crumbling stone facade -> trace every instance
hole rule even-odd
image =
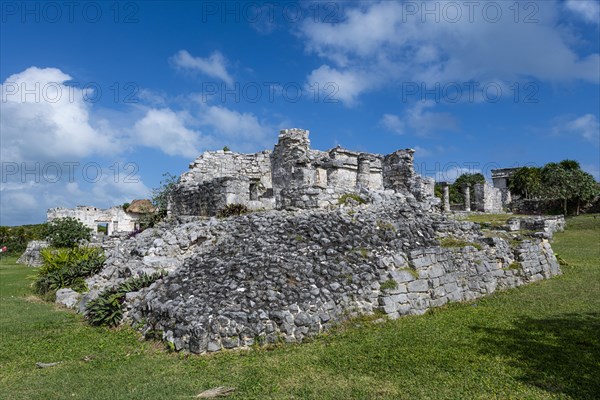
[[[273,150],[252,154],[241,154],[223,151],[206,152],[189,165],[191,170],[181,176],[180,182],[173,192],[168,212],[173,216],[188,215],[212,216],[229,204],[243,204],[252,209],[301,209],[324,208],[335,206],[343,194],[358,193],[362,190],[390,190],[412,196],[421,201],[433,198],[434,180],[416,175],[413,165],[414,149],[399,150],[386,156],[375,154],[356,152],[337,147],[327,151],[314,150],[310,148],[309,131],[300,129],[287,129],[280,132],[279,139]]]

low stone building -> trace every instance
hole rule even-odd
[[[495,169],[491,170],[493,186],[499,190],[501,194],[502,198],[502,202],[505,206],[512,202],[512,196],[510,190],[510,183],[512,175],[520,168],[502,168],[500,169]]]
[[[121,206],[116,206],[106,209],[102,209],[91,206],[78,206],[75,208],[66,208],[60,207],[47,210],[47,221],[49,222],[55,219],[69,217],[76,218],[95,233],[99,233],[99,226],[106,226],[106,234],[109,235],[120,232],[129,232],[133,231],[139,227],[138,220],[143,214],[156,211],[149,200],[133,200],[131,204],[125,209]]]
[[[363,189],[376,190],[390,190],[413,196],[419,200],[433,199],[434,181],[416,174],[413,165],[414,149],[399,150],[386,156],[349,150],[337,147],[327,151],[310,149],[309,131],[300,129],[287,129],[280,132],[279,140],[273,151],[266,150],[255,154],[240,154],[227,151],[206,152],[190,164],[190,170],[182,175],[172,195],[169,210],[170,215],[191,215],[212,216],[229,204],[242,204],[251,209],[300,209],[325,208],[336,205],[343,194],[358,193]]]

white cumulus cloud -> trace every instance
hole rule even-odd
[[[31,67],[21,72],[7,77],[0,89],[2,98],[0,118],[0,127],[2,134],[2,146],[1,155],[3,160],[11,161],[79,158],[96,154],[108,154],[118,149],[118,140],[110,133],[100,129],[91,123],[90,106],[84,98],[95,95],[65,84],[71,77],[58,69]]]
[[[173,156],[177,155],[191,158],[195,157],[200,153],[201,137],[200,132],[192,130],[186,127],[184,123],[186,116],[182,113],[179,114],[168,108],[160,109],[156,109],[152,108],[147,111],[144,117],[136,122],[134,128],[135,133],[132,141],[144,146],[161,149],[164,153]]]
[[[565,6],[569,11],[573,12],[589,23],[596,24],[596,25],[600,24],[600,2],[596,0],[568,0],[565,2]]]
[[[554,128],[554,132],[558,134],[564,133],[579,136],[597,145],[600,145],[600,123],[597,117],[592,114],[586,114],[579,117],[561,123]]]
[[[419,101],[412,107],[406,109],[401,117],[394,114],[384,114],[380,120],[380,124],[387,129],[397,134],[412,134],[418,136],[426,136],[440,132],[447,131],[458,131],[459,122],[451,113],[428,111],[428,109],[434,107],[435,103],[431,101]]]
[[[222,80],[229,85],[233,85],[233,78],[227,70],[227,61],[221,52],[215,51],[209,56],[205,58],[192,56],[187,50],[180,50],[172,57],[172,61],[175,66],[180,69],[195,71],[202,73],[208,76]]]
[[[346,105],[351,107],[355,105],[359,95],[370,88],[372,80],[359,71],[348,70],[342,71],[323,64],[321,67],[312,71],[308,77],[305,90],[309,93],[313,93],[317,90],[321,101],[330,101],[334,102],[341,101]]]
[[[501,19],[492,23],[483,10],[489,3],[478,1],[472,14],[463,2],[436,1],[429,5],[425,2],[404,2],[376,1],[358,3],[344,7],[346,11],[339,23],[323,23],[307,17],[296,32],[304,41],[306,50],[329,62],[309,74],[309,82],[318,73],[337,74],[340,78],[360,76],[360,79],[345,79],[351,82],[347,90],[340,98],[355,103],[359,95],[369,90],[377,90],[404,82],[424,82],[428,84],[475,81],[483,84],[491,81],[510,82],[531,78],[552,82],[587,81],[595,84],[599,83],[600,55],[595,51],[579,54],[573,47],[574,32],[559,22],[561,8],[556,1],[535,2],[534,24],[521,21],[532,13],[522,9],[519,22],[515,22],[511,2],[491,2],[496,7],[500,7]],[[597,2],[592,5],[577,5],[578,9],[586,9],[586,16],[597,6]],[[458,7],[461,14],[457,20],[446,10]],[[425,14],[424,8],[438,9],[437,15]],[[408,12],[408,6],[417,8],[415,15]]]
[[[201,105],[198,118],[199,122],[210,135],[212,142],[223,146],[227,146],[236,151],[255,151],[260,147],[268,146],[274,140],[274,136],[277,132],[273,127],[266,123],[261,122],[253,113],[245,113],[232,110],[222,106],[214,106],[202,107]]]

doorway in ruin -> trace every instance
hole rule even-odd
[[[98,221],[96,223],[96,233],[100,235],[104,235],[108,236],[108,222],[104,222]]]
[[[259,199],[260,191],[260,181],[258,180],[253,180],[250,182],[249,189],[249,200],[252,201],[256,201]]]

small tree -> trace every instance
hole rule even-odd
[[[559,163],[547,163],[542,170],[542,182],[544,186],[544,197],[547,199],[560,199],[563,206],[564,215],[568,215],[568,207],[569,201],[576,203],[576,212],[578,215],[582,203],[593,199],[598,193],[598,186],[592,175],[581,170],[579,163],[572,160],[564,160]]]
[[[90,240],[92,232],[92,229],[87,227],[79,220],[71,217],[66,217],[64,218],[58,218],[51,221],[47,224],[47,233],[46,238],[53,247],[62,248],[60,247],[71,248],[77,247],[82,240]]]
[[[576,202],[576,215],[579,215],[581,205],[586,203],[594,199],[598,195],[600,191],[597,183],[591,174],[585,172],[581,170],[576,170],[578,171],[573,171],[573,182],[574,192],[573,197]]]
[[[512,193],[523,196],[527,199],[538,197],[542,195],[542,169],[535,167],[521,167],[512,175],[509,187]]]
[[[571,179],[572,171],[566,169],[560,164],[552,162],[545,165],[542,170],[542,179],[544,186],[544,197],[547,199],[559,199],[563,206],[563,211],[565,216],[568,215],[568,201],[572,194],[573,189]]]
[[[166,213],[171,195],[179,181],[178,177],[169,173],[165,173],[163,176],[163,180],[161,180],[159,187],[152,190],[152,203],[156,208],[158,213],[164,213],[166,216]]]
[[[464,202],[463,189],[464,186],[468,186],[472,191],[475,184],[481,183],[485,183],[485,177],[480,173],[465,173],[459,176],[458,176],[454,183],[450,186],[449,190],[450,202],[456,204]]]

